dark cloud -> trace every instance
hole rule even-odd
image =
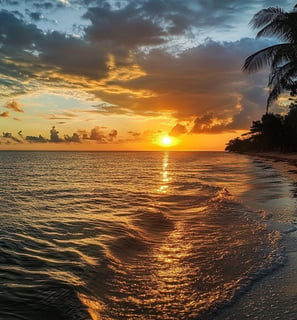
[[[52,32],[43,37],[42,41],[40,41],[38,49],[40,50],[39,56],[40,62],[44,63],[53,68],[58,68],[59,72],[74,75],[85,77],[96,80],[98,80],[106,76],[108,71],[107,63],[107,56],[105,48],[98,45],[92,45],[80,39],[74,37],[66,36],[58,32]]]
[[[62,143],[83,143],[81,142],[90,143],[95,142],[99,144],[118,143],[124,142],[127,140],[118,140],[118,131],[114,129],[108,132],[104,132],[105,127],[96,127],[90,130],[80,130],[75,132],[71,135],[65,134],[64,138],[60,138],[59,132],[54,125],[49,131],[49,139],[41,135],[28,135],[24,138],[22,130],[18,131],[16,138],[11,132],[3,132],[0,138],[0,145],[3,141],[6,143],[57,143],[61,144]]]
[[[138,54],[136,61],[146,75],[127,81],[113,81],[117,86],[137,92],[142,91],[148,94],[144,96],[136,96],[132,101],[130,92],[116,95],[105,92],[98,93],[102,99],[116,106],[114,109],[106,107],[105,112],[115,113],[120,109],[143,115],[166,112],[170,112],[176,118],[183,121],[202,116],[210,112],[214,114],[223,123],[229,123],[232,119],[236,122],[230,130],[239,126],[239,119],[243,128],[247,129],[250,125],[250,119],[247,115],[252,111],[252,115],[264,113],[265,105],[265,91],[266,79],[263,74],[251,75],[244,74],[241,70],[244,59],[252,52],[269,45],[269,40],[257,41],[246,38],[238,41],[221,43],[210,40],[177,56],[173,56],[160,49],[152,50],[148,55]]]
[[[248,85],[241,90],[242,97],[240,103],[240,107],[238,111],[234,115],[232,121],[228,127],[236,130],[249,128],[252,123],[252,121],[256,119],[260,119],[264,112],[264,108],[266,104],[267,96],[267,91],[263,90],[264,85],[263,82],[263,75],[256,75],[252,77],[252,84]]]
[[[79,133],[73,133],[72,136],[66,135],[64,137],[65,142],[73,142],[78,143],[82,142],[81,137],[80,139]]]
[[[206,29],[211,30],[220,29],[220,32],[225,31],[232,30],[234,22],[245,19],[247,24],[253,13],[261,8],[258,1],[254,0],[247,3],[244,1],[230,0],[222,1],[218,0],[206,1],[188,0],[184,1],[176,0],[130,0],[124,5],[117,5],[112,1],[101,1],[93,2],[83,17],[91,22],[90,26],[86,28],[86,34],[88,38],[96,41],[109,40],[125,46],[154,45],[166,42],[171,37],[179,35],[183,35],[195,28],[201,32]],[[90,5],[90,1],[84,1],[84,4]],[[245,12],[245,14],[239,14],[239,12]],[[246,14],[247,10],[251,15]]]
[[[44,9],[49,10],[47,9],[52,9],[54,8],[54,4],[51,2],[46,1],[44,2],[31,1],[33,6],[39,9]]]
[[[98,106],[94,112],[105,114],[133,114],[152,115],[169,110],[178,120],[186,120],[195,117],[199,117],[209,112],[215,113],[217,117],[226,122],[228,117],[234,119],[234,128],[240,125],[250,126],[248,113],[263,101],[265,82],[260,79],[256,84],[254,78],[241,73],[241,67],[246,56],[270,43],[266,40],[257,41],[250,39],[243,39],[232,42],[217,42],[209,39],[204,43],[183,52],[177,56],[172,55],[160,48],[152,50],[148,53],[138,52],[131,61],[127,58],[129,49],[117,50],[114,69],[120,66],[128,67],[123,72],[128,74],[132,68],[132,64],[137,64],[144,73],[131,77],[117,77],[107,82],[98,90],[90,90],[90,82],[66,78],[67,74],[91,80],[107,79],[110,73],[108,49],[115,55],[115,45],[107,46],[104,36],[92,39],[91,28],[97,23],[95,30],[106,19],[107,29],[114,33],[108,17],[117,18],[124,24],[140,22],[136,19],[147,19],[139,15],[139,10],[145,10],[151,14],[157,7],[157,3],[146,2],[146,7],[135,7],[129,15],[126,7],[114,11],[110,6],[90,8],[86,16],[90,17],[92,24],[85,32],[90,42],[55,31],[44,33],[34,25],[26,23],[7,12],[0,12],[0,40],[4,53],[10,56],[11,60],[3,59],[0,63],[0,72],[5,76],[1,84],[19,93],[31,90],[25,84],[36,81],[53,86],[77,87],[93,94],[108,103]],[[142,41],[153,44],[155,39],[164,35],[165,27],[146,34],[138,43],[138,29],[132,34],[127,34],[126,44],[132,46],[142,45]],[[107,36],[120,45],[121,41],[118,34]],[[252,87],[253,102],[247,89]],[[116,87],[118,92],[104,89]],[[106,137],[99,136],[99,141],[106,141]],[[186,9],[180,8],[180,14],[185,13]],[[165,15],[165,9],[159,12]],[[157,23],[150,20],[145,23]],[[57,73],[62,76],[52,76]],[[177,5],[174,1],[172,5]]]
[[[0,3],[0,4],[14,6],[18,6],[20,3],[20,1],[12,0],[2,0]]]
[[[60,9],[67,8],[67,4],[65,1],[65,3],[61,1],[56,0],[54,1],[45,1],[27,0],[23,0],[23,2],[25,2],[27,7],[33,7],[40,10],[47,10],[45,11],[52,10],[50,11]],[[77,0],[71,2],[75,2],[79,3],[81,1],[75,1]]]
[[[12,133],[7,132],[3,132],[2,135],[2,137],[7,138],[11,138],[12,137]]]
[[[104,131],[105,127],[102,127],[96,126],[89,132],[86,130],[79,131],[78,133],[81,138],[81,139],[88,140],[93,140],[100,144],[105,144],[115,142],[117,142],[118,132],[116,129],[112,129],[109,133],[107,133]]]
[[[11,142],[18,143],[22,143],[23,141],[13,136],[12,133],[8,132],[3,132],[2,135],[3,138],[7,139],[6,142],[9,143],[13,143]]]
[[[181,136],[179,135],[185,134],[187,133],[187,129],[186,126],[185,126],[181,124],[176,124],[171,130],[169,134],[171,136]]]
[[[41,12],[30,12],[29,14],[30,18],[34,21],[38,21],[42,20],[43,16]]]
[[[113,129],[112,131],[108,133],[108,140],[110,141],[114,141],[116,138],[118,134],[117,130]]]
[[[58,86],[64,81],[64,87],[69,80],[65,79],[65,75],[73,75],[86,78],[99,80],[107,76],[108,69],[107,64],[107,54],[105,49],[97,44],[93,45],[83,40],[57,32],[57,31],[45,33],[32,24],[28,24],[21,19],[15,17],[12,13],[5,11],[0,11],[0,40],[1,50],[0,71],[4,78],[1,83],[12,91],[11,82],[14,82],[15,87],[14,91],[18,93],[24,93],[32,88],[30,86],[31,81],[38,81],[47,85]],[[82,86],[81,82],[73,81],[69,86]]]
[[[96,127],[91,130],[89,138],[90,140],[94,140],[98,143],[104,144],[108,142],[107,141],[105,134],[101,129],[100,127]]]
[[[152,45],[160,44],[165,41],[163,38],[166,34],[160,25],[151,20],[147,17],[141,16],[140,10],[132,4],[129,4],[121,10],[112,10],[110,6],[106,5],[103,7],[95,7],[89,8],[87,12],[83,17],[91,21],[91,25],[85,29],[86,35],[88,39],[96,42],[105,41],[112,41],[120,45],[131,48],[131,46]]]
[[[11,13],[7,11],[0,11],[0,43],[2,46],[2,53],[8,54],[14,57],[20,56],[16,50],[30,49],[34,50],[34,44],[39,41],[42,37],[42,32],[35,25],[26,23]]]
[[[171,41],[181,36],[184,42],[196,40],[194,33],[207,34],[207,30],[220,32],[224,37],[224,32],[232,30],[239,19],[250,19],[255,12],[269,2],[226,0],[197,1],[193,0],[151,0],[109,1],[76,0],[69,2],[82,10],[86,25],[80,27],[84,32],[78,37],[58,31],[44,31],[37,25],[43,14],[49,11],[68,7],[61,2],[25,0],[33,23],[29,23],[19,14],[4,10],[0,11],[0,75],[1,96],[10,99],[9,95],[20,95],[38,89],[38,85],[47,88],[81,89],[97,98],[106,102],[89,111],[106,115],[116,114],[152,116],[169,113],[179,122],[193,124],[192,132],[206,132],[224,130],[247,129],[252,118],[259,115],[265,108],[265,86],[267,78],[260,75],[247,76],[241,72],[243,61],[250,54],[273,43],[267,40],[255,40],[247,38],[236,41],[216,41],[208,39],[189,49],[180,49],[173,53]],[[101,128],[97,127],[87,134],[89,139],[105,143],[117,139],[117,135],[106,134]],[[186,127],[179,124],[172,129],[172,135],[182,134]],[[0,4],[21,7],[21,2],[5,0]],[[64,114],[50,118],[64,120],[71,118]],[[69,142],[77,136],[67,136]],[[10,114],[4,112],[0,116],[4,117]],[[282,1],[286,6],[289,1]]]
[[[41,135],[37,136],[26,136],[25,140],[31,143],[45,143],[49,141]]]
[[[194,122],[194,125],[191,132],[194,133],[210,133],[215,125],[215,120],[216,120],[213,113],[208,113],[196,118]]]

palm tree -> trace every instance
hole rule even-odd
[[[253,28],[261,28],[257,34],[257,38],[269,36],[275,36],[280,39],[282,43],[265,48],[249,56],[245,61],[243,68],[244,71],[249,72],[254,72],[259,70],[265,66],[270,66],[270,75],[268,85],[270,92],[267,101],[266,113],[272,102],[276,100],[282,92],[289,91],[292,96],[297,94],[297,5],[295,5],[292,11],[286,13],[283,9],[276,7],[272,7],[259,11],[250,22]]]

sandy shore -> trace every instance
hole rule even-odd
[[[283,175],[287,177],[293,181],[297,183],[297,153],[291,153],[287,154],[283,153],[278,153],[274,152],[276,153],[250,153],[249,155],[253,157],[266,160],[270,164],[274,167]]]
[[[293,223],[291,231],[287,223],[287,217],[279,217],[272,217],[272,222],[282,234],[282,241],[287,257],[285,265],[254,283],[252,287],[231,306],[224,309],[212,320],[240,320],[245,319],[260,320],[293,320],[297,319],[297,234]],[[261,153],[247,155],[259,161],[264,161],[276,169],[281,175],[283,179],[290,179],[292,183],[297,185],[297,154]],[[297,198],[296,201],[296,209],[291,214],[289,218],[296,221],[297,215]]]

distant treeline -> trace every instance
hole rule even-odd
[[[289,112],[285,115],[271,113],[267,113],[263,115],[261,120],[253,121],[250,131],[244,134],[240,137],[238,137],[229,141],[225,149],[226,151],[235,152],[266,152],[270,151],[287,152],[297,152],[297,103],[292,103],[289,107]]]

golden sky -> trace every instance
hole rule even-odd
[[[253,120],[258,120],[265,111],[267,72],[247,76],[241,72],[241,68],[245,58],[253,52],[273,43],[273,39],[254,40],[255,31],[249,29],[248,22],[257,11],[268,6],[277,5],[286,8],[288,1],[249,1],[248,6],[244,0],[213,1],[187,0],[109,0],[19,1],[1,0],[0,23],[0,124],[1,128],[0,149],[5,150],[156,150],[165,148],[171,150],[223,150],[228,140],[248,130]],[[164,137],[170,138],[164,143]]]

